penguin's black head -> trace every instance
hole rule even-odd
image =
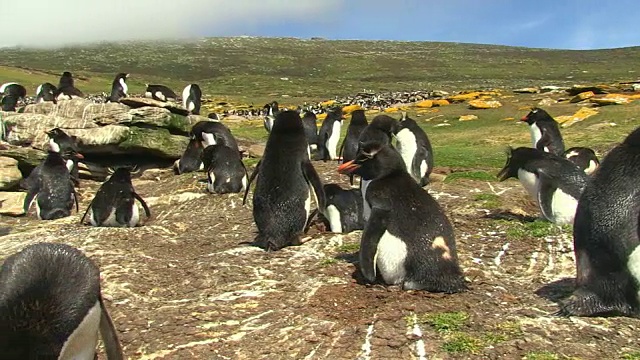
[[[533,108],[528,114],[521,118],[521,121],[525,122],[530,125],[540,121],[555,121],[545,110],[538,108]]]
[[[507,159],[506,164],[497,176],[500,182],[512,177],[517,178],[518,176],[518,170],[523,168],[526,162],[532,160],[553,156],[555,156],[537,149],[526,147],[522,147],[515,149],[510,147],[506,149]]]
[[[0,102],[3,111],[16,111],[17,104],[19,99],[19,97],[14,95],[8,95],[1,98]]]
[[[398,123],[396,130],[395,134],[396,133],[405,128],[409,128],[417,124],[414,119],[410,118],[406,113],[407,112],[403,112],[401,120]]]
[[[292,110],[288,110],[280,112],[276,115],[271,133],[294,133],[298,132],[304,134],[304,128],[301,119],[299,115],[296,111]]]
[[[406,172],[406,168],[403,160],[400,154],[390,145],[377,142],[368,142],[360,144],[360,148],[355,159],[343,164],[338,167],[338,173],[347,175],[352,174],[361,176],[365,180],[371,180],[383,177],[395,172]]]
[[[110,169],[112,172],[109,179],[110,182],[131,183],[131,175],[132,171],[136,168],[132,166],[121,166],[114,168]]]
[[[302,113],[302,118],[306,119],[310,119],[317,120],[317,117],[315,113],[311,111],[307,110],[304,110]]]
[[[377,128],[381,130],[389,135],[397,133],[399,125],[397,120],[387,115],[382,114],[375,117],[370,124],[370,126]]]
[[[339,185],[334,183],[329,183],[331,184],[326,184],[322,187],[328,200],[332,199],[334,197],[343,190]]]
[[[358,125],[368,125],[365,113],[365,110],[359,109],[361,110],[356,110],[351,113],[351,124]]]
[[[54,128],[45,132],[56,145],[57,145],[58,149],[51,149],[61,153],[62,157],[69,159],[69,158],[84,159],[83,155],[79,153],[79,150],[77,144],[77,138],[74,136],[70,136],[63,131],[62,129],[58,128]]]
[[[59,83],[59,87],[61,88],[67,86],[71,87],[74,85],[74,81],[71,72],[67,71],[65,71],[61,76]]]
[[[129,74],[127,73],[119,73],[116,75],[116,79],[118,80],[123,79],[121,80],[126,80],[129,76]]]
[[[343,111],[341,107],[336,107],[329,109],[327,112],[327,118],[330,118],[336,120],[341,120],[345,118]]]

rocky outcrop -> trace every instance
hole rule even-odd
[[[26,197],[27,192],[0,192],[0,214],[4,215],[17,216],[24,214],[23,208],[24,200]]]
[[[12,158],[8,157],[0,156],[0,189],[2,191],[11,189],[17,186],[22,178],[22,174],[18,168],[18,161]]]

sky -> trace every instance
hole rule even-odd
[[[4,30],[0,42],[0,46],[51,47],[106,41],[161,39],[182,39],[219,36],[251,36],[344,39],[460,42],[565,49],[587,49],[610,48],[640,45],[640,32],[637,28],[637,22],[640,17],[640,1],[635,0],[335,0],[45,0],[12,1],[9,7],[0,7],[0,23]]]

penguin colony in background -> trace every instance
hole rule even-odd
[[[453,293],[469,290],[458,261],[454,230],[444,210],[425,188],[434,165],[434,153],[426,132],[404,112],[399,120],[382,113],[368,122],[364,111],[353,111],[341,149],[338,145],[344,116],[340,108],[331,109],[319,128],[314,111],[279,110],[277,102],[267,103],[264,124],[268,137],[264,155],[249,178],[235,137],[216,115],[193,125],[188,146],[174,167],[177,174],[205,170],[209,193],[244,193],[243,204],[247,199],[252,181],[256,183],[252,198],[254,219],[258,232],[252,244],[271,252],[303,243],[302,237],[317,215],[331,232],[340,233],[362,230],[358,268],[367,282],[397,285],[407,290]],[[610,315],[640,316],[640,236],[637,228],[640,215],[640,193],[635,185],[640,177],[640,127],[599,162],[593,150],[576,146],[566,150],[557,122],[542,109],[535,108],[521,120],[529,124],[533,147],[508,148],[506,166],[497,174],[500,181],[516,177],[539,206],[542,217],[557,224],[573,224],[577,272],[576,291],[560,305],[559,315],[593,316]],[[78,250],[67,245],[42,243],[29,246],[6,259],[0,269],[0,352],[8,359],[38,358],[94,358],[99,332],[109,359],[123,359],[122,350],[100,292],[99,268]],[[76,138],[59,129],[51,129],[48,156],[21,184],[26,189],[25,214],[35,204],[38,219],[49,220],[69,216],[77,206],[77,161],[82,158]],[[138,203],[150,219],[151,211],[132,185],[132,168],[116,168],[98,190],[80,221],[93,226],[137,227],[142,223]],[[71,73],[64,72],[57,87],[47,82],[37,88],[38,101],[60,101],[84,95],[75,86]],[[344,189],[339,184],[323,184],[311,160],[337,161],[337,172],[350,177],[351,185],[359,177],[359,188]],[[202,92],[197,84],[189,84],[182,92],[183,105],[190,113],[199,114]],[[17,83],[2,84],[3,106],[13,107],[27,92]],[[108,101],[116,102],[128,96],[127,73],[116,75]],[[163,85],[147,85],[146,96],[162,101],[176,99],[175,93]],[[630,211],[614,211],[619,207]]]

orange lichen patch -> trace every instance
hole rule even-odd
[[[334,100],[328,100],[323,102],[322,103],[321,101],[320,106],[324,107],[328,107],[333,105],[337,102]]]
[[[400,109],[396,107],[391,107],[384,109],[384,112],[387,113],[391,113],[400,111]]]
[[[508,117],[500,119],[502,121],[512,121],[516,119],[513,117]]]
[[[355,104],[353,105],[349,105],[342,108],[343,113],[346,115],[347,115],[356,110],[360,110],[364,109],[359,105]]]
[[[582,92],[576,95],[572,98],[570,99],[570,103],[576,103],[581,101],[586,100],[595,96],[595,93],[592,91],[585,91],[587,92]]]
[[[443,259],[447,260],[451,260],[451,253],[449,248],[446,243],[444,238],[442,236],[438,236],[433,240],[431,248],[435,250],[439,249],[443,251],[442,256]]]
[[[450,102],[461,102],[466,101],[473,100],[481,96],[481,92],[471,92],[469,93],[453,95],[447,99]]]
[[[423,100],[416,103],[415,106],[419,108],[431,108],[434,104],[432,100]]]
[[[445,106],[450,104],[450,102],[448,100],[444,99],[438,99],[436,100],[432,100],[433,106]]]
[[[607,94],[601,97],[592,97],[590,100],[591,102],[601,106],[603,105],[626,104],[630,103],[633,99],[626,95],[620,94]]]
[[[473,109],[492,109],[501,107],[503,105],[498,101],[493,100],[491,101],[478,100],[480,99],[476,100],[469,101],[469,107]]]
[[[327,114],[325,113],[320,113],[322,114],[317,114],[316,116],[317,120],[324,120],[327,116]]]
[[[577,112],[572,115],[557,116],[555,119],[558,122],[562,124],[562,127],[567,127],[584,120],[590,117],[598,114],[598,110],[594,109],[595,108],[581,107]]]

